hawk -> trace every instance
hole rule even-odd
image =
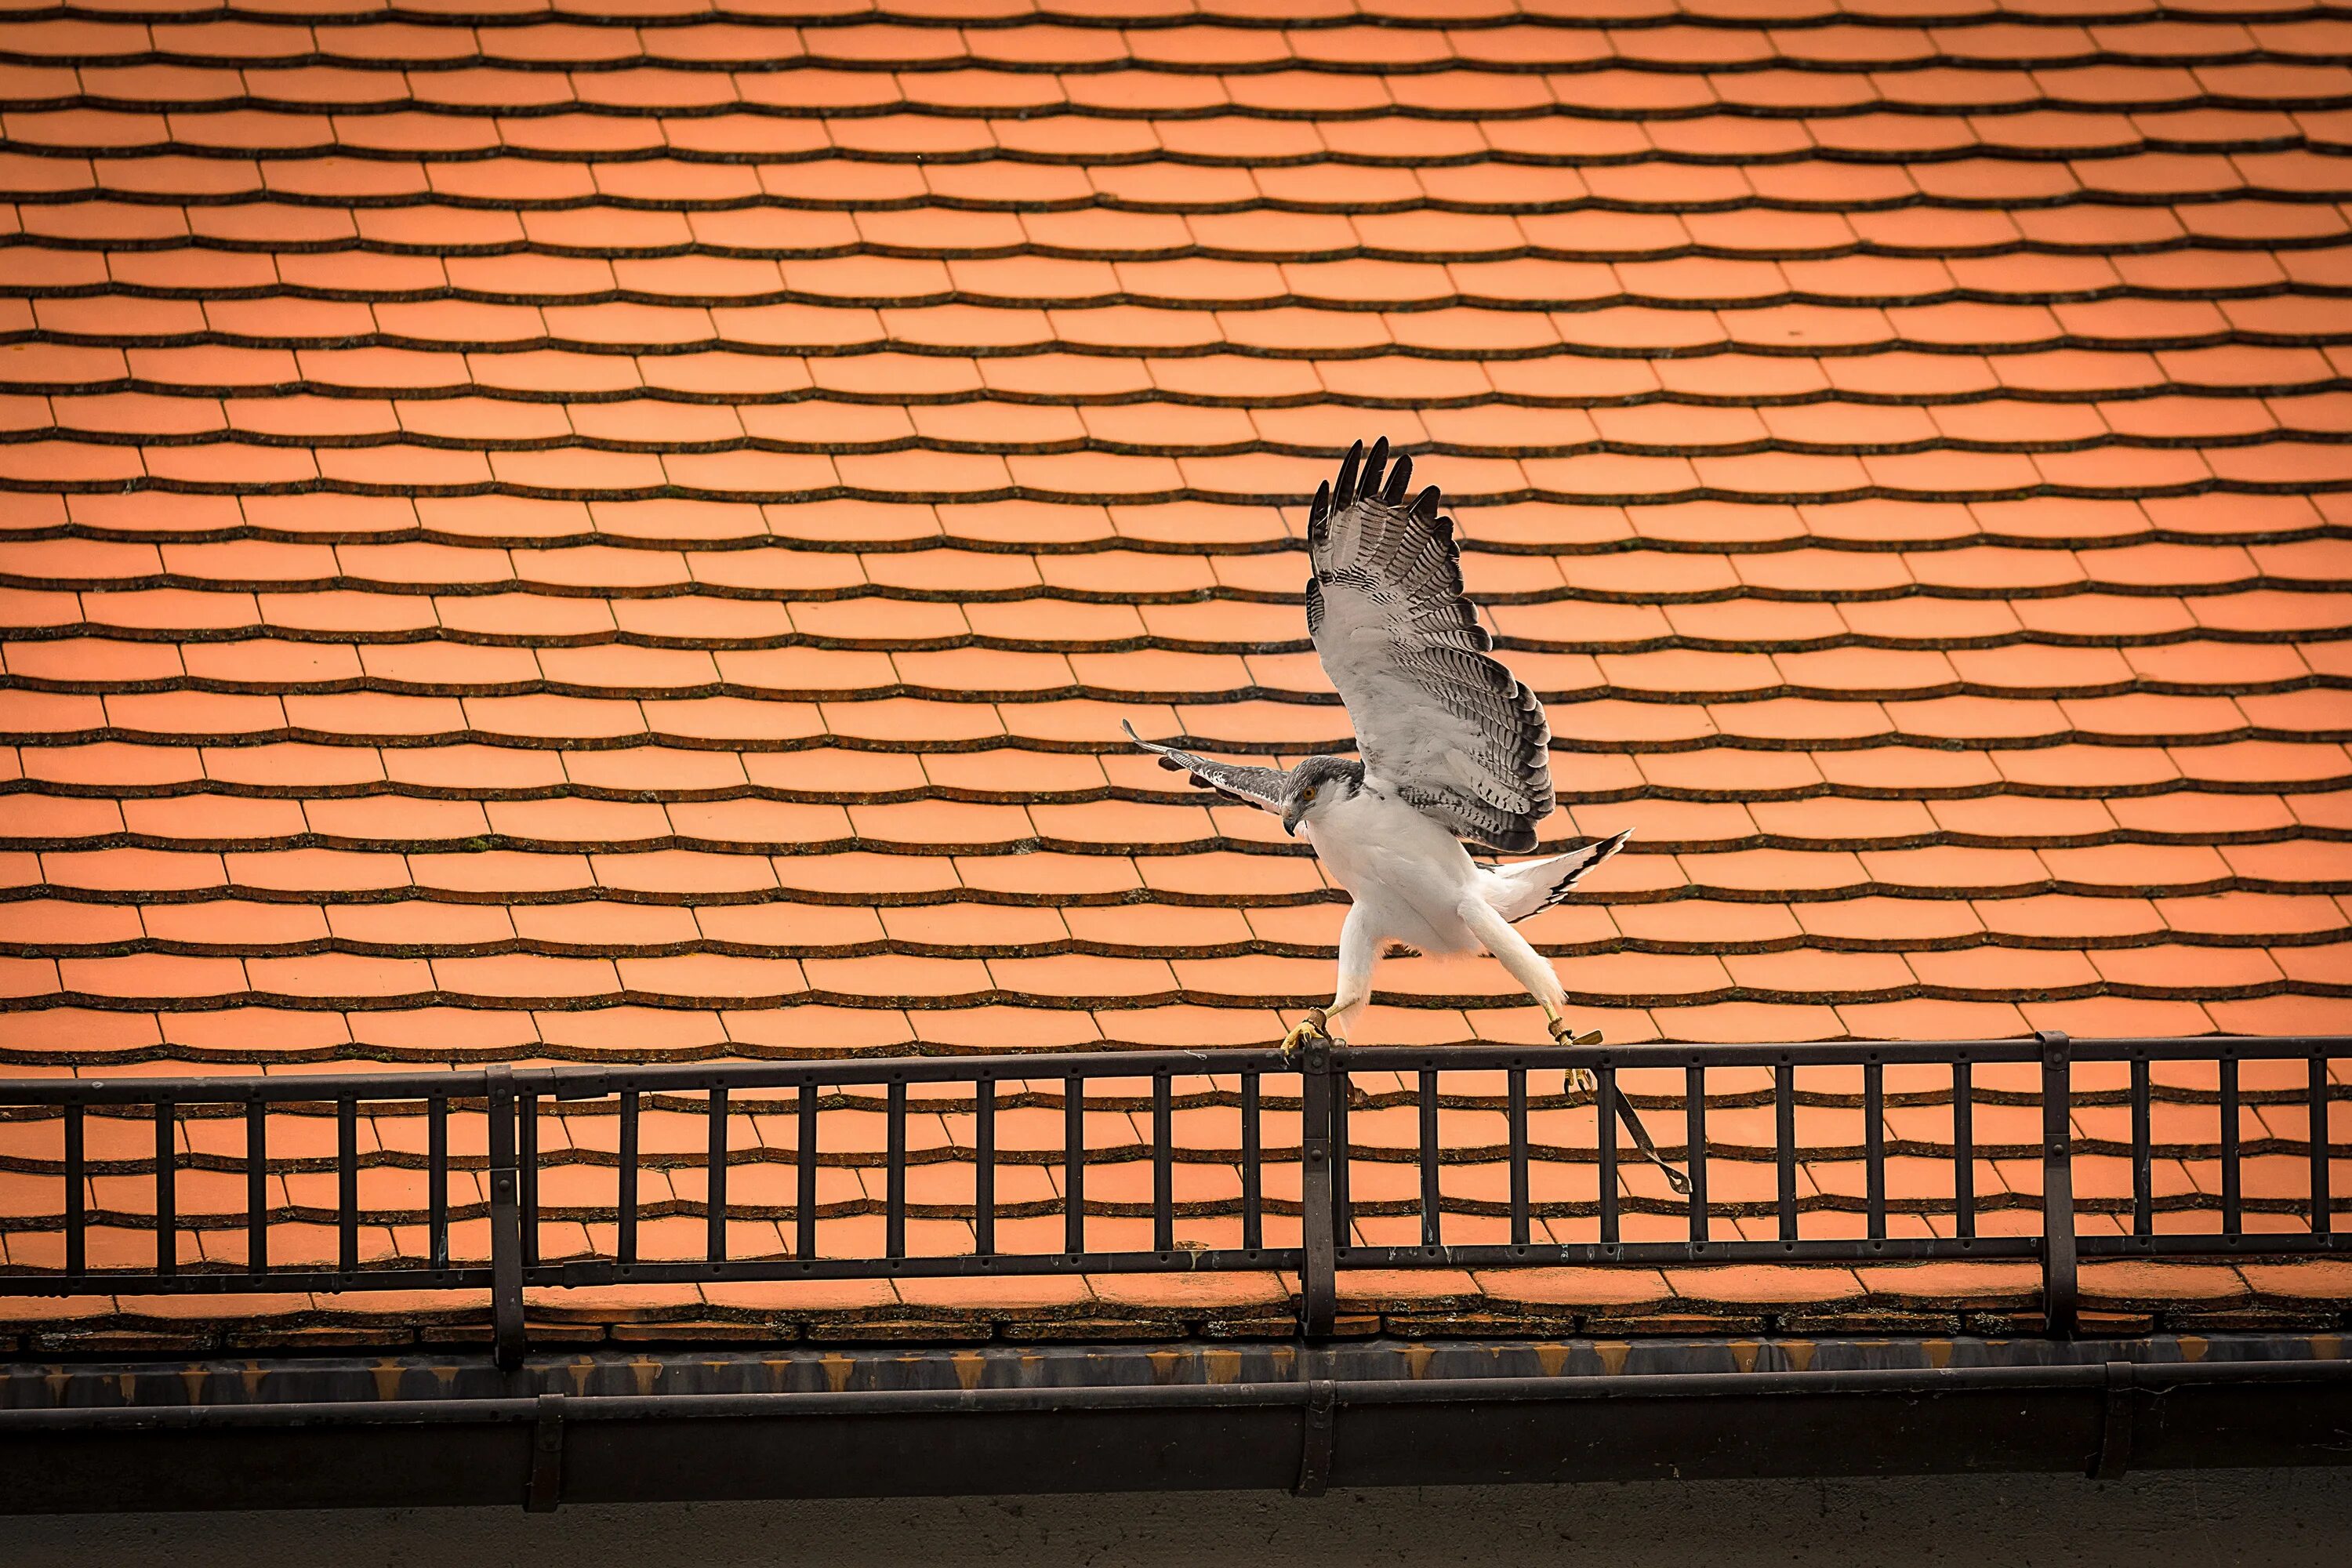
[[[1625,832],[1555,858],[1485,867],[1473,860],[1463,840],[1508,854],[1529,851],[1556,800],[1549,765],[1549,729],[1540,702],[1491,652],[1492,641],[1465,598],[1454,527],[1433,486],[1408,497],[1413,461],[1402,454],[1391,465],[1387,440],[1352,447],[1335,479],[1319,487],[1309,515],[1307,620],[1316,651],[1353,722],[1360,760],[1312,756],[1290,770],[1226,763],[1127,734],[1193,783],[1280,816],[1286,833],[1303,836],[1352,902],[1340,934],[1336,994],[1287,1032],[1286,1056],[1311,1033],[1328,1036],[1370,998],[1375,965],[1391,942],[1433,954],[1484,950],[1496,957],[1543,1009],[1555,1041],[1597,1045],[1598,1032],[1578,1034],[1566,1018],[1564,988],[1551,966],[1512,925],[1555,903],[1627,841]]]

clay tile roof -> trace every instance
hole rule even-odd
[[[1367,0],[1286,19],[1262,5],[618,5],[499,26],[440,4],[23,5],[0,34],[0,1076],[314,1070],[360,1063],[588,1062],[1267,1042],[1329,986],[1338,897],[1302,849],[1142,764],[1118,725],[1261,757],[1347,742],[1299,618],[1301,504],[1350,439],[1390,435],[1450,492],[1500,646],[1549,702],[1562,800],[1547,847],[1633,827],[1630,848],[1531,930],[1612,1041],[2298,1031],[2340,1025],[2352,984],[2352,23],[2305,0],[2186,13],[2150,3],[1666,5]],[[1395,960],[1362,1042],[1538,1038],[1499,966]],[[2158,1083],[2163,1212],[2210,1226],[2210,1088]],[[1780,1273],[1651,1275],[1629,1318],[1783,1310]],[[1800,1121],[1819,1158],[1806,1209],[1850,1215],[1857,1115],[1832,1092]],[[1189,1285],[1107,1281],[1075,1319],[1174,1303]],[[828,1215],[877,1213],[859,1152],[826,1169]],[[2113,1260],[2085,1287],[2125,1319],[2158,1294]],[[939,1282],[903,1293],[892,1321],[988,1301]],[[55,1229],[0,1233],[8,1267],[54,1266]],[[1467,1150],[1493,1145],[1492,1112],[1448,1109]],[[662,1311],[723,1314],[725,1291],[682,1287]],[[1877,1309],[1922,1295],[1864,1273]],[[1851,1312],[1843,1272],[1805,1298]],[[1413,1239],[1372,1205],[1367,1239]],[[1473,1163],[1457,1196],[1492,1214]]]

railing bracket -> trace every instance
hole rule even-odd
[[[2071,1077],[2072,1040],[2063,1031],[2045,1030],[2035,1033],[2042,1055],[2041,1091],[2043,1139],[2043,1223],[2041,1250],[2043,1276],[2044,1332],[2053,1338],[2073,1338],[2077,1328],[2078,1303],[2076,1219],[2073,1196],[2071,1153]]]
[[[524,1511],[537,1513],[556,1511],[561,1498],[565,1433],[565,1395],[559,1393],[543,1393],[537,1396],[531,1458],[524,1501]]]
[[[1326,1495],[1334,1447],[1336,1426],[1336,1384],[1328,1378],[1317,1378],[1307,1384],[1308,1396],[1303,1414],[1300,1468],[1293,1491],[1295,1496],[1313,1498]]]
[[[1309,1340],[1329,1335],[1336,1321],[1336,1265],[1337,1228],[1333,1161],[1340,1156],[1332,1133],[1335,1118],[1333,1061],[1328,1042],[1313,1038],[1301,1053],[1299,1067],[1302,1080],[1301,1237],[1299,1280],[1301,1332]]]
[[[2090,1479],[2106,1480],[2126,1475],[2132,1452],[2137,1364],[2126,1361],[2109,1361],[2105,1365],[2106,1376],[2099,1451],[2089,1472]]]
[[[496,1063],[488,1068],[488,1124],[492,1300],[495,1358],[501,1370],[511,1372],[520,1367],[526,1349],[523,1300],[520,1182],[517,1149],[517,1102],[512,1068]]]

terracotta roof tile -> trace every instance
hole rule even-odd
[[[1205,807],[1117,742],[1117,721],[1259,755],[1348,739],[1303,639],[1294,540],[1315,468],[1365,433],[1412,445],[1457,502],[1465,575],[1514,668],[1548,698],[1566,798],[1544,841],[1633,827],[1587,897],[1529,924],[1614,1039],[2325,1028],[2347,984],[2346,616],[2345,346],[2326,309],[2345,284],[2342,24],[1905,7],[1428,5],[997,5],[927,4],[777,25],[689,7],[464,27],[439,16],[23,21],[11,30],[4,186],[21,198],[0,355],[7,899],[0,901],[0,1071],[138,1068],[1264,1043],[1328,983],[1339,910],[1314,863],[1241,808]],[[1897,1268],[1356,1280],[1367,1310],[1460,1299],[1587,1320],[2017,1304],[2016,1281]],[[1540,1038],[1493,966],[1411,959],[1386,970],[1367,1039]],[[2086,1265],[2101,1302],[2171,1311],[2340,1296],[2316,1265],[2184,1272]],[[1040,1321],[1176,1305],[1186,1283],[1097,1281],[982,1302]],[[843,1110],[825,1234],[872,1243],[871,1112]],[[1819,1132],[1807,1226],[1853,1225],[1854,1120]],[[1493,1166],[1448,1165],[1449,1223],[1490,1224]],[[2196,1221],[2204,1165],[2166,1161],[2166,1220]],[[787,1169],[745,1166],[740,1202],[796,1204]],[[1408,1184],[1361,1234],[1418,1242]],[[1104,1148],[1141,1147],[1126,1111],[1092,1111]],[[660,1220],[646,1245],[691,1254],[699,1226]],[[1101,1168],[1111,1207],[1142,1161]],[[781,1252],[772,1217],[733,1239]]]

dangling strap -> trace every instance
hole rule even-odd
[[[1619,1119],[1631,1136],[1638,1151],[1661,1170],[1673,1191],[1678,1195],[1687,1196],[1691,1191],[1688,1178],[1683,1172],[1669,1163],[1658,1152],[1654,1141],[1622,1091],[1612,1096]]]

